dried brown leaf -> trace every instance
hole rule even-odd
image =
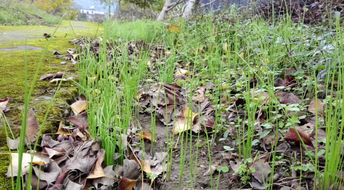
[[[119,190],[133,190],[133,189],[135,186],[137,182],[137,180],[127,178],[123,177],[120,181],[119,186]]]
[[[276,95],[279,99],[281,104],[287,104],[285,105],[296,104],[300,104],[301,102],[300,98],[294,94],[289,92],[285,92],[279,91],[281,92],[277,92]]]
[[[308,110],[309,112],[314,114],[314,115],[318,114],[323,115],[324,111],[324,105],[320,99],[313,98],[308,107]]]
[[[42,162],[45,164],[49,163],[49,159],[48,158],[32,154],[27,153],[23,153],[22,164],[22,174],[20,175],[25,175],[29,169],[30,165],[32,162],[36,162],[37,163]],[[18,164],[19,154],[17,153],[11,153],[11,162],[9,166],[8,165],[7,177],[13,177],[17,176],[19,167]]]
[[[254,172],[252,174],[254,178],[258,180],[261,184],[263,184],[265,183],[268,176],[271,172],[271,168],[266,160],[267,159],[260,159],[256,161],[249,167],[254,169]]]
[[[51,184],[56,181],[57,178],[62,170],[61,169],[56,162],[51,162],[45,167],[41,165],[39,166],[41,167],[34,166],[33,168],[36,175],[39,179],[45,181],[49,184]],[[44,166],[44,164],[46,163],[42,162]]]
[[[292,126],[286,134],[285,133],[285,138],[287,141],[298,142],[296,143],[304,142],[306,145],[313,146],[312,141],[309,135],[307,134],[299,128],[294,129]]]
[[[58,73],[46,74],[41,76],[39,80],[42,80],[40,81],[44,80],[48,80],[58,78],[62,78],[64,74],[63,72],[56,72]]]
[[[37,120],[33,109],[31,108],[29,111],[27,122],[26,133],[26,139],[28,144],[32,144],[36,139],[37,135],[39,131],[39,124]]]
[[[105,152],[104,150],[100,150],[98,153],[97,157],[98,157],[94,168],[90,175],[86,178],[89,179],[94,179],[104,177],[106,176],[103,169],[102,164],[104,160]]]
[[[61,121],[59,125],[58,132],[57,130],[56,134],[61,135],[71,135],[72,133],[70,130],[66,129],[64,129],[65,126],[64,125],[62,121]]]
[[[152,133],[149,131],[143,131],[140,133],[136,135],[142,139],[147,140],[150,142],[152,141]]]
[[[86,100],[79,100],[75,102],[71,105],[71,108],[75,115],[77,115],[82,112],[86,110],[87,106],[87,104]]]
[[[72,125],[73,124],[76,127],[81,127],[79,128],[87,129],[88,127],[87,114],[86,112],[82,112],[82,113],[77,115],[66,118],[66,120],[70,121]]]

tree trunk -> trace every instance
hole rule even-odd
[[[160,21],[164,20],[168,11],[169,5],[171,4],[171,0],[165,0],[165,2],[163,8],[157,18],[158,21]]]
[[[115,11],[114,9],[115,14],[113,15],[116,15],[118,19],[120,16],[121,4],[121,0],[117,0],[117,5]]]
[[[199,2],[199,0],[189,0],[186,5],[185,9],[182,16],[184,18],[189,18],[192,14],[192,12],[195,7]]]
[[[108,8],[108,19],[112,18],[111,17],[111,5],[109,3]]]

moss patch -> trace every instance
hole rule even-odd
[[[5,147],[1,147],[0,150],[2,154],[0,157],[0,176],[0,189],[12,189],[12,182],[11,178],[7,178],[5,174],[7,173],[7,168],[9,164],[10,160],[10,156],[9,153],[3,153],[7,150],[6,149]]]

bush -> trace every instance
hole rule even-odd
[[[333,16],[333,12],[336,11],[340,12],[343,17],[344,1],[340,0],[326,0],[328,1],[320,0],[273,0],[273,4],[271,0],[264,0],[259,2],[259,13],[266,18],[270,18],[274,15],[277,17],[288,14],[294,22],[303,22],[307,24],[311,24],[320,23],[325,21]]]

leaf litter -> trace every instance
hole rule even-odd
[[[46,178],[39,177],[38,165],[34,167],[36,178],[41,181],[40,185],[56,189],[80,189],[92,186],[98,189],[114,188],[115,184],[122,190],[140,189],[140,187],[151,188],[151,182],[156,182],[166,169],[167,152],[150,152],[143,150],[140,146],[140,140],[144,140],[145,145],[154,143],[152,133],[147,130],[141,130],[131,129],[132,133],[125,135],[125,139],[129,139],[126,146],[129,152],[122,165],[104,167],[104,152],[99,142],[93,140],[88,131],[87,112],[87,101],[81,97],[70,106],[73,112],[65,121],[61,122],[55,135],[43,135],[41,145],[42,151],[38,153],[48,159],[43,166],[51,168],[46,170]],[[211,84],[197,87],[196,92],[192,98],[192,106],[190,106],[187,97],[190,92],[181,85],[170,83],[163,83],[157,82],[140,89],[137,99],[141,114],[149,115],[154,113],[159,121],[176,135],[192,130],[195,134],[214,129],[215,122],[215,106],[207,94],[214,94],[214,89],[217,85]],[[258,114],[255,134],[265,147],[262,151],[258,145],[253,143],[254,150],[253,157],[270,149],[275,145],[277,153],[286,153],[283,160],[279,161],[280,165],[276,167],[276,183],[282,183],[293,188],[301,185],[293,179],[284,179],[279,176],[284,168],[294,160],[293,156],[298,158],[302,153],[302,149],[296,149],[294,145],[302,143],[312,147],[314,142],[315,124],[308,121],[302,121],[302,125],[297,125],[300,121],[290,124],[289,130],[280,132],[277,136],[273,128],[278,126],[267,126],[265,106],[274,101],[272,94],[277,98],[278,104],[298,107],[304,103],[299,92],[296,91],[298,79],[289,74],[295,72],[294,68],[275,79],[275,94],[268,93],[263,89],[252,88],[248,93],[261,107]],[[128,43],[127,52],[134,60],[142,50],[147,49],[151,50],[148,66],[150,72],[155,73],[158,69],[159,64],[165,64],[163,60],[171,54],[169,48],[156,46],[142,41],[133,41]],[[242,108],[248,103],[240,97],[243,93],[230,88],[237,87],[223,85],[222,92],[230,94],[231,98],[220,100],[227,112],[224,118],[233,124],[244,117]],[[256,159],[248,166],[253,170],[248,174],[250,185],[245,185],[257,189],[263,189],[272,169],[269,161],[272,157]],[[215,175],[216,168],[226,164],[231,167],[230,174],[238,173],[247,162],[239,156],[234,153],[238,149],[234,148],[225,153],[216,149],[214,155],[221,153],[223,160],[208,167],[203,167],[209,170],[209,175]],[[99,58],[100,48],[102,43],[106,44],[107,51],[121,51],[116,48],[115,42],[105,42],[101,39],[78,38],[70,41],[81,48],[89,48],[94,55]],[[325,106],[321,100],[312,99],[306,110],[310,114],[323,116]],[[186,80],[193,74],[181,64],[177,65],[174,75],[174,81]],[[229,143],[228,139],[235,141],[236,136],[241,134],[234,130],[232,124],[228,128],[228,134],[223,142],[218,142],[223,148],[224,143]],[[80,57],[76,50],[68,49],[65,59],[76,64]],[[292,113],[285,112],[281,114],[299,114],[300,118],[304,115],[300,110]],[[325,130],[319,129],[319,133],[322,139],[326,134]],[[240,180],[238,176],[232,177],[234,181]],[[113,53],[109,53],[107,57],[112,58]],[[225,174],[229,171],[220,169]],[[146,177],[153,176],[153,180]],[[235,142],[230,147],[235,147]],[[62,53],[56,53],[59,57]],[[282,111],[278,110],[278,116]],[[292,177],[298,176],[293,173]]]

